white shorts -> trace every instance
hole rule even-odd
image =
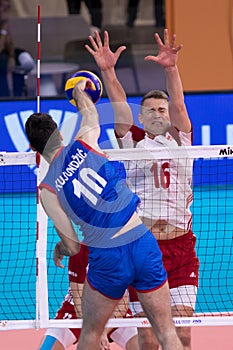
[[[137,335],[137,328],[135,327],[121,327],[117,329],[110,335],[110,336],[113,341],[119,346],[125,350],[126,349],[126,345],[129,340],[136,335]]]
[[[45,334],[45,336],[51,336],[55,338],[62,344],[65,349],[71,346],[76,342],[76,338],[72,332],[67,328],[48,328]]]
[[[171,288],[170,291],[171,302],[171,306],[180,305],[188,306],[195,310],[196,299],[197,295],[197,287],[193,285],[189,285],[185,286],[181,286],[176,288]],[[142,306],[141,305],[139,301],[134,301],[136,302],[130,302],[130,308],[132,312],[133,316],[134,316],[139,313],[143,312]]]

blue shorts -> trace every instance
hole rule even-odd
[[[147,231],[143,236],[128,244],[119,247],[111,248],[89,248],[89,266],[87,275],[87,279],[91,287],[95,289],[104,295],[112,299],[121,299],[128,286],[131,285],[139,292],[148,292],[156,289],[163,285],[167,278],[167,274],[164,268],[162,260],[162,255],[156,240],[151,232]]]

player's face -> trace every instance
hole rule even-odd
[[[169,115],[168,110],[168,103],[166,100],[162,99],[149,98],[144,101],[143,106],[142,113],[139,117],[139,121],[143,124],[145,130],[148,134],[152,136],[165,134],[169,128],[171,124]]]

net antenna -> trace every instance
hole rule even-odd
[[[40,195],[39,186],[49,167],[43,157],[42,158],[38,152],[36,158],[37,170],[37,188],[36,192],[37,196],[37,214],[36,237],[36,324],[36,328],[40,328],[41,321],[47,328],[48,312],[48,289],[43,287],[43,283],[47,283],[47,276],[46,272],[47,268],[46,256],[47,250],[47,238],[48,218],[42,207],[40,200]],[[38,5],[37,28],[37,113],[41,112],[40,111],[40,74],[41,52],[41,18],[40,5]],[[41,300],[44,300],[42,308],[41,306]]]
[[[41,51],[41,44],[40,46],[41,40],[40,15],[40,5],[38,5],[37,12],[37,113],[41,112],[40,111],[40,69]]]

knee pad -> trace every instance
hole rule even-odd
[[[39,350],[51,350],[53,346],[56,341],[56,338],[52,336],[48,335],[46,335],[46,336],[43,343],[40,348]]]
[[[137,328],[135,327],[121,327],[112,332],[110,336],[110,337],[115,343],[121,347],[121,348],[126,349],[127,342],[133,337],[136,335],[137,335]]]
[[[68,348],[72,345],[77,341],[76,337],[70,329],[66,328],[48,328],[45,334],[45,339],[48,337],[53,338],[61,343],[64,348],[64,349]],[[39,350],[51,350],[54,343],[50,340],[52,345],[50,345],[51,347],[42,348]]]

